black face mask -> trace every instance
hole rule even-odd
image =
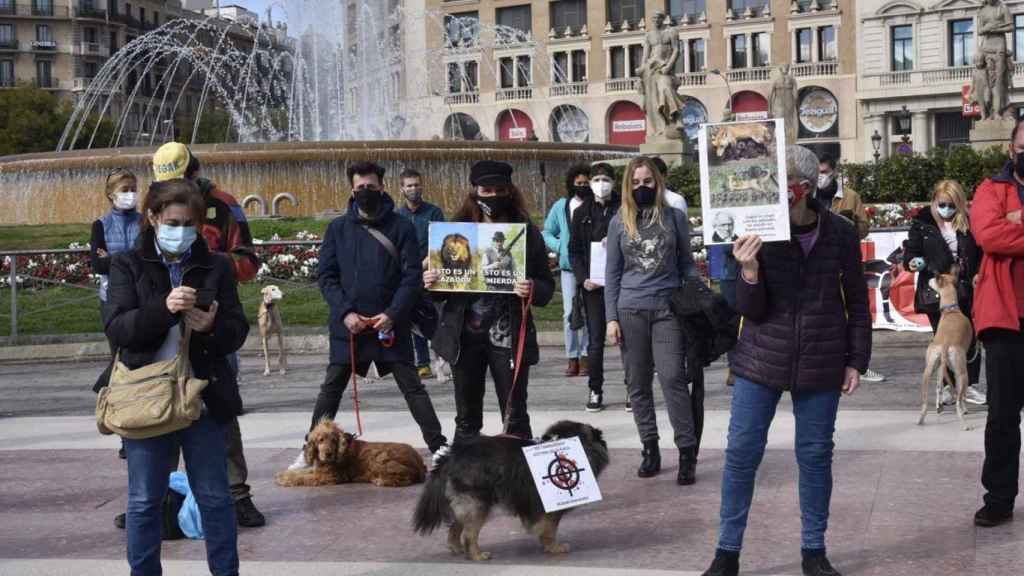
[[[581,199],[585,199],[593,194],[593,192],[589,184],[583,185],[575,185],[570,188],[571,192],[577,197]]]
[[[501,219],[509,216],[512,210],[512,204],[510,196],[501,196],[481,197],[477,196],[476,201],[484,215],[494,220]]]
[[[361,211],[368,216],[375,216],[379,209],[382,198],[382,191],[373,189],[363,188],[354,189],[354,195],[356,204]]]
[[[636,205],[641,208],[645,208],[653,206],[655,203],[657,190],[649,186],[643,185],[634,188],[632,194]]]
[[[1020,178],[1024,178],[1024,153],[1017,153],[1014,162],[1014,168],[1016,175]]]

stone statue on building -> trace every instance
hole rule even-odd
[[[788,65],[784,65],[777,68],[774,74],[769,100],[769,108],[771,117],[784,119],[785,138],[787,144],[796,144],[798,129],[798,89],[795,76],[791,73]]]
[[[665,13],[657,10],[653,15],[654,29],[646,33],[643,43],[643,61],[639,68],[640,78],[639,91],[643,100],[643,106],[646,114],[647,134],[652,138],[680,139],[679,117],[683,106],[683,100],[676,94],[674,71],[677,59],[681,57],[678,34],[665,24]]]
[[[987,111],[983,106],[982,114],[984,118],[992,118],[998,120],[1011,116],[1006,114],[1009,107],[1009,94],[1011,87],[1011,74],[1012,68],[1009,64],[1009,53],[1007,49],[1006,34],[1014,32],[1013,21],[1007,9],[1001,0],[986,0],[985,4],[979,11],[977,18],[978,25],[979,51],[984,60],[990,101]],[[972,85],[972,91],[977,91]]]

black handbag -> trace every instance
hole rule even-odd
[[[573,298],[569,321],[571,330],[579,330],[585,327],[586,323],[586,313],[582,290],[584,290],[583,286],[578,286]]]

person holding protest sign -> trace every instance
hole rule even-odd
[[[540,360],[535,325],[527,305],[544,306],[551,300],[556,286],[548,268],[544,240],[540,232],[530,221],[524,197],[511,181],[512,167],[503,162],[481,161],[472,166],[470,178],[473,188],[451,221],[474,223],[526,223],[526,275],[514,284],[514,293],[433,292],[435,299],[443,303],[440,323],[432,341],[435,351],[451,365],[456,399],[456,428],[454,441],[478,436],[483,426],[483,403],[488,369],[493,379],[503,417],[507,418],[506,433],[527,438],[533,437],[527,407],[529,368]],[[441,275],[436,268],[423,271],[423,284],[428,290],[438,286]],[[491,239],[495,252],[505,245],[505,237]]]
[[[664,180],[653,161],[646,157],[637,157],[630,162],[624,174],[621,209],[608,223],[605,304],[608,337],[613,344],[621,344],[628,389],[635,422],[643,445],[642,462],[636,474],[643,479],[660,473],[661,461],[652,385],[655,368],[660,380],[679,455],[678,484],[686,485],[695,483],[696,443],[694,422],[685,371],[685,343],[682,329],[669,306],[670,297],[684,282],[698,278],[690,250],[688,223],[684,212],[668,207],[664,194]]]

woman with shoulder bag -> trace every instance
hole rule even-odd
[[[555,284],[548,267],[544,241],[540,232],[530,221],[523,196],[511,181],[512,167],[503,162],[481,161],[473,165],[470,178],[474,189],[467,196],[452,221],[480,223],[526,223],[526,278],[515,283],[514,294],[496,293],[479,294],[447,292],[434,293],[435,299],[443,302],[441,321],[432,341],[435,351],[451,365],[454,382],[457,414],[454,442],[478,436],[483,426],[483,404],[488,369],[494,382],[502,415],[508,416],[506,433],[526,438],[533,437],[527,407],[529,367],[539,362],[539,349],[532,314],[527,314],[522,360],[516,359],[521,331],[521,307],[523,300],[530,298],[532,306],[545,306],[552,298]],[[438,270],[426,269],[422,275],[426,289],[432,288],[440,278]],[[517,361],[521,362],[517,380],[513,383]]]
[[[653,161],[646,157],[637,157],[630,162],[624,174],[621,207],[608,227],[605,300],[608,336],[612,344],[621,344],[628,389],[635,422],[643,445],[642,462],[636,474],[643,479],[660,473],[661,459],[652,385],[655,369],[660,381],[679,454],[678,485],[689,485],[695,483],[696,443],[694,420],[685,371],[685,341],[681,326],[669,306],[671,295],[687,281],[698,281],[690,250],[688,224],[685,213],[668,207],[664,195],[665,187],[663,178]]]
[[[974,279],[980,267],[982,253],[971,232],[966,197],[963,187],[955,180],[942,180],[934,186],[930,206],[921,209],[913,219],[905,246],[904,259],[909,270],[918,273],[915,295],[915,312],[927,314],[934,333],[941,317],[938,294],[929,286],[929,281],[938,274],[950,273],[956,266],[959,308],[967,317],[971,318],[974,288]],[[966,396],[966,401],[979,405],[986,404],[986,397],[976,387],[980,379],[981,358],[974,341],[967,355],[969,384]],[[944,388],[944,398],[950,393]],[[950,404],[953,398],[949,395]]]
[[[129,475],[129,497],[126,523],[128,558],[133,576],[161,574],[160,556],[162,504],[180,447],[184,456],[189,482],[201,510],[210,572],[216,576],[238,575],[237,531],[234,505],[228,488],[224,425],[243,411],[236,381],[226,357],[241,348],[249,329],[239,298],[233,268],[226,256],[211,253],[197,232],[205,214],[205,204],[195,184],[181,178],[152,184],[145,200],[143,228],[134,250],[115,256],[111,264],[108,301],[112,308],[105,332],[119,352],[119,361],[131,370],[176,357],[188,333],[188,362],[195,377],[209,381],[201,396],[204,406],[199,419],[180,431],[142,439],[125,439]]]

